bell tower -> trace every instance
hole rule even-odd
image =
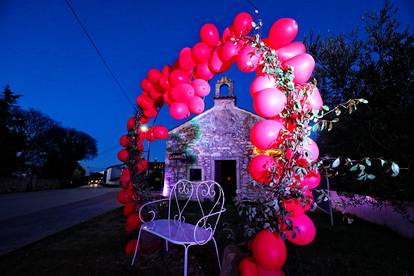
[[[226,103],[226,104],[230,103],[234,105],[235,105],[236,101],[236,97],[234,95],[234,84],[233,80],[230,79],[225,76],[224,75],[221,79],[216,81],[215,88],[214,105]],[[225,94],[223,90],[227,90],[228,91],[227,95]],[[223,87],[228,88],[226,89],[222,89]]]

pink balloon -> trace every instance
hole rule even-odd
[[[207,44],[208,46],[212,47],[216,46],[219,42],[220,41],[219,32],[215,25],[210,23],[206,23],[208,24],[203,25],[201,29],[200,30],[200,35],[201,41]]]
[[[268,88],[258,92],[254,96],[254,109],[257,114],[265,118],[272,118],[276,116],[283,111],[287,103],[287,99],[285,95],[279,89],[275,88]]]
[[[185,83],[181,83],[183,84],[179,84],[172,89],[171,92],[172,99],[176,102],[186,102],[191,99],[194,95],[195,93],[194,89],[192,85]]]
[[[254,146],[258,148],[263,150],[267,150],[272,148],[278,144],[278,139],[280,131],[283,127],[282,123],[278,121],[272,120],[264,120],[256,123],[252,128],[250,134],[250,138]]]
[[[196,65],[196,64],[192,58],[191,53],[191,48],[186,47],[181,50],[179,54],[179,58],[178,60],[180,67],[181,68],[185,71],[193,70]]]
[[[253,20],[251,15],[249,13],[245,12],[240,12],[235,18],[233,22],[232,30],[237,34],[242,35],[244,35],[250,32],[252,28],[252,24]]]
[[[276,53],[278,57],[279,61],[283,62],[296,56],[300,54],[306,53],[306,49],[305,45],[301,42],[293,42],[277,50]]]
[[[256,260],[257,264],[268,270],[275,270],[280,269],[284,264],[286,260],[287,255],[286,248],[285,244],[282,238],[275,232],[271,232],[268,230],[261,230],[256,236],[254,242],[253,251],[253,255]]]
[[[300,153],[305,152],[305,155],[309,158],[311,162],[313,162],[317,160],[319,156],[319,149],[316,143],[310,138],[308,138],[309,142],[308,144],[305,140],[303,143],[302,148],[298,148]]]
[[[292,231],[290,230],[286,231],[286,235],[288,240],[297,245],[306,245],[310,243],[314,240],[316,234],[316,230],[314,224],[310,218],[305,214],[301,214],[299,215],[290,217],[290,218],[292,222],[295,233],[296,234],[294,238],[293,239]]]
[[[300,188],[304,188],[302,187],[306,186],[309,188],[307,189],[313,189],[317,187],[320,183],[321,179],[321,176],[319,171],[310,171],[304,178],[301,182],[300,187]]]
[[[251,72],[255,71],[260,60],[260,54],[256,52],[256,48],[249,45],[246,45],[239,53],[237,61],[237,65],[242,72]]]
[[[181,120],[188,117],[190,114],[188,107],[186,103],[177,102],[173,102],[170,106],[170,113],[171,117],[177,120]]]
[[[177,70],[172,71],[170,75],[169,76],[169,84],[173,87],[181,83],[189,83],[189,77],[187,73],[181,70],[177,69]]]
[[[262,75],[255,78],[251,84],[250,87],[250,92],[253,97],[254,95],[254,94],[262,90],[269,88],[275,88],[276,86],[276,80],[273,76],[269,75],[265,74],[267,75]]]
[[[222,47],[219,53],[220,57],[223,62],[227,62],[234,61],[236,58],[239,52],[242,47],[240,43],[234,44],[234,42],[232,41],[227,41]]]
[[[160,71],[157,69],[153,69],[155,68],[148,70],[147,76],[148,80],[153,83],[157,83],[160,79],[162,75]]]
[[[272,173],[271,173],[273,168],[276,164],[275,160],[271,157],[267,155],[257,155],[250,161],[248,169],[250,174],[254,180],[263,184],[268,184],[271,180]]]
[[[195,91],[195,95],[202,97],[207,96],[210,92],[211,88],[209,84],[206,80],[202,79],[195,79],[194,81],[193,79],[192,85]]]
[[[308,81],[310,77],[315,66],[315,62],[312,56],[308,54],[304,53],[294,57],[288,60],[283,63],[284,66],[292,66],[294,69],[294,80],[292,80],[296,83],[304,83]]]
[[[323,106],[323,101],[319,92],[318,88],[315,87],[311,94],[308,97],[308,102],[311,109],[314,109],[321,110]]]
[[[197,65],[196,69],[196,73],[195,74],[197,78],[200,78],[206,80],[210,80],[214,75],[210,70],[207,62],[203,63],[201,63]]]
[[[297,22],[293,19],[289,18],[281,18],[274,23],[271,27],[268,38],[268,43],[272,48],[277,49],[286,45],[293,41],[296,36],[298,32],[298,26]]]
[[[220,73],[226,71],[227,71],[231,64],[232,63],[226,62],[228,63],[223,63],[218,54],[218,52],[216,48],[211,54],[209,60],[209,68],[211,72],[216,73]]]
[[[192,50],[192,57],[193,59],[197,64],[207,62],[210,55],[210,52],[211,50],[207,44],[203,42],[198,42],[200,43],[195,44]]]
[[[203,112],[205,107],[205,106],[204,102],[202,98],[197,96],[194,96],[189,100],[187,104],[188,104],[189,109],[191,113],[195,114],[199,114]]]

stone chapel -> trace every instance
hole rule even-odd
[[[250,141],[250,130],[254,124],[263,118],[247,110],[237,107],[233,81],[224,76],[220,80],[216,81],[213,107],[169,131],[169,137],[166,143],[165,174],[163,195],[168,195],[171,187],[180,179],[187,179],[193,181],[214,180],[222,186],[227,200],[235,196],[237,191],[247,196],[254,191],[248,183],[252,180],[248,171],[249,160],[253,157],[253,146]],[[225,85],[227,89],[221,89]],[[225,90],[229,92],[225,95]]]

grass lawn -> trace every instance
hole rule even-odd
[[[0,257],[0,275],[152,275],[182,275],[183,257],[183,247],[172,247],[167,254],[163,249],[140,257],[134,268],[130,266],[130,257],[124,256],[123,247],[128,238],[124,231],[124,219],[120,208],[59,233],[4,256]],[[300,247],[289,244],[287,266],[285,270],[287,275],[414,275],[414,241],[402,237],[387,229],[356,219],[349,225],[342,221],[340,214],[336,214],[335,226],[331,228],[329,224],[329,217],[321,213],[311,214],[318,230],[316,239],[311,245]],[[211,242],[205,246],[197,246],[190,248],[189,271],[193,275],[218,275],[218,268],[213,246]],[[221,221],[228,224],[219,228],[215,234],[220,247],[221,255],[225,246],[231,243],[241,244],[243,240],[242,233],[243,224],[232,206],[226,206],[228,210]],[[229,239],[225,228],[232,228],[236,242]],[[153,239],[153,243],[159,242]]]

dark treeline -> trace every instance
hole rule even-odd
[[[35,175],[42,178],[52,178],[70,182],[74,179],[77,179],[85,173],[79,164],[80,160],[96,157],[97,153],[97,149],[96,140],[86,133],[70,128],[66,128],[62,126],[54,120],[41,112],[33,109],[25,110],[18,105],[18,100],[21,96],[15,94],[8,85],[0,96],[0,176],[8,176]]]
[[[380,157],[397,162],[403,168],[409,168],[401,171],[400,176],[396,178],[384,177],[378,171],[376,180],[362,183],[348,177],[338,179],[337,183],[347,184],[340,187],[346,189],[359,190],[364,193],[370,193],[393,198],[413,199],[414,193],[413,181],[414,147],[413,143],[414,113],[413,101],[414,97],[414,36],[410,29],[400,25],[398,18],[398,11],[393,5],[386,1],[382,9],[376,13],[367,14],[363,19],[363,25],[357,27],[352,33],[323,37],[312,33],[304,39],[309,51],[315,58],[317,64],[314,76],[318,81],[318,86],[326,104],[332,107],[350,98],[364,98],[369,101],[368,105],[358,106],[358,110],[349,115],[340,116],[340,122],[329,132],[322,132],[318,140],[322,152],[328,153],[332,156],[348,157],[357,159],[367,157]]]

